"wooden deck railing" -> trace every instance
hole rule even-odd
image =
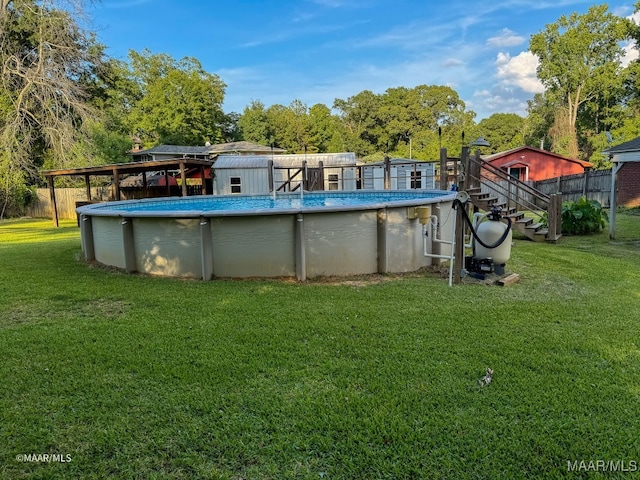
[[[468,190],[480,188],[499,197],[506,199],[506,208],[514,208],[518,211],[525,210],[538,217],[542,217],[546,213],[545,221],[548,226],[548,239],[555,240],[561,235],[561,214],[562,194],[546,195],[525,182],[514,177],[503,170],[483,160],[478,151],[474,156],[469,155],[468,149],[464,147],[461,162],[461,175],[463,179],[462,186]]]

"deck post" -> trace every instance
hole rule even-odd
[[[268,185],[269,191],[270,193],[274,192],[275,188],[274,181],[274,164],[273,160],[269,159],[267,163],[268,175]]]
[[[53,223],[55,227],[58,227],[59,225],[57,206],[55,192],[54,180],[53,176],[48,176],[49,192],[50,192],[51,208]]]
[[[445,148],[440,148],[440,190],[448,190],[448,181],[447,149]]]
[[[390,167],[391,169],[390,158],[386,155],[385,154],[384,163],[384,189],[388,191],[391,187],[391,172]]]
[[[460,162],[460,169],[457,173],[456,181],[458,186],[458,190],[461,191],[468,189],[468,178],[470,160],[469,155],[469,147],[462,147]]]
[[[555,200],[555,194],[551,194],[550,196],[547,215],[548,219],[548,227],[547,238],[552,241],[555,239],[557,234],[556,229],[557,221],[556,217]]]
[[[188,196],[186,177],[185,170],[185,166],[184,162],[180,162],[179,164],[180,170],[181,186],[182,196],[184,197]]]
[[[90,202],[92,201],[91,186],[90,181],[90,177],[87,173],[87,175],[85,175],[85,181],[87,197],[87,201]]]
[[[146,173],[145,171],[142,171],[143,191],[143,195],[146,199],[148,196],[148,185]]]
[[[115,197],[117,201],[120,201],[121,199],[120,182],[119,173],[118,169],[114,167],[112,171],[113,173],[113,181],[115,189]]]
[[[200,170],[202,182],[202,189],[201,191],[202,195],[207,195],[207,189],[206,180],[205,175],[206,177],[206,171],[205,166],[201,166]]]

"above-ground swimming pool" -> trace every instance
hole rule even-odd
[[[300,280],[318,276],[394,273],[414,271],[431,264],[431,258],[424,255],[426,249],[431,253],[431,240],[425,237],[417,212],[426,212],[448,219],[455,192],[412,190],[408,191],[379,191],[292,193],[270,195],[222,195],[121,201],[88,205],[79,208],[82,246],[86,260],[135,272],[178,277],[194,277],[208,280],[214,277],[296,277]]]

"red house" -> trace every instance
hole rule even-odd
[[[536,181],[568,175],[585,173],[583,172],[594,167],[590,162],[583,161],[562,156],[551,152],[527,146],[524,146],[506,151],[481,157],[486,161],[499,168],[516,178],[522,181]]]

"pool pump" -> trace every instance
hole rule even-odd
[[[473,254],[465,257],[465,269],[471,276],[482,277],[489,273],[504,274],[506,263],[510,257],[512,238],[511,219],[506,216],[507,224],[502,221],[502,211],[500,207],[493,207],[489,213],[481,214],[477,212],[474,216],[474,221],[471,227],[472,238],[471,243]]]

